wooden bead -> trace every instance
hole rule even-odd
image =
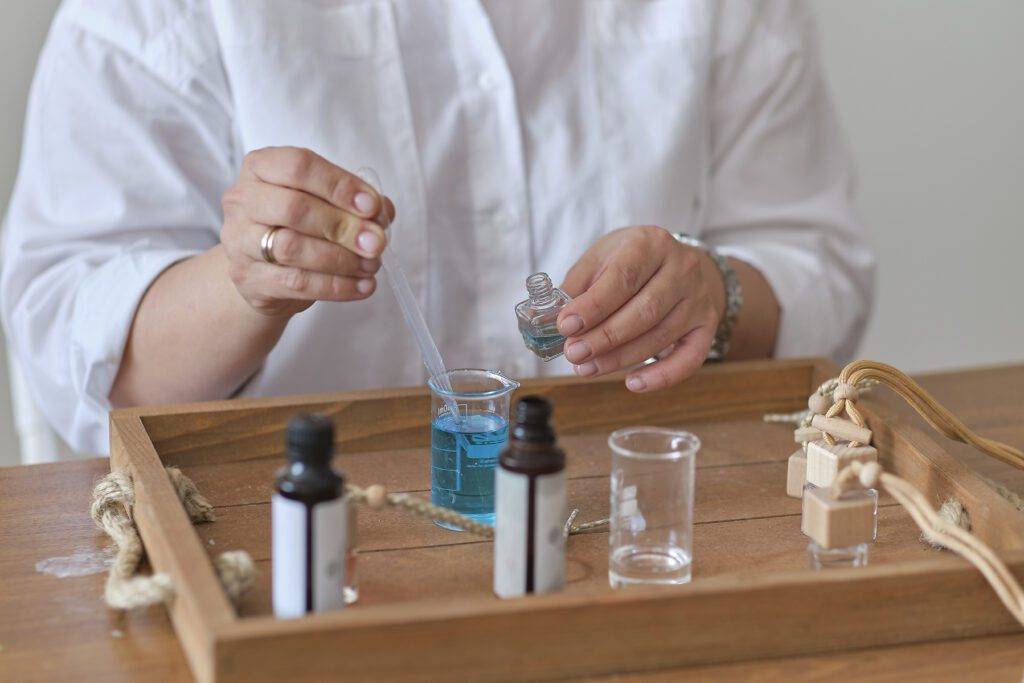
[[[875,498],[866,491],[850,491],[835,499],[831,498],[829,488],[816,488],[807,490],[803,497],[803,510],[801,524],[802,532],[824,548],[839,548],[852,546],[873,541],[874,536],[875,512]]]
[[[816,415],[825,415],[831,406],[830,398],[816,392],[809,397],[808,404],[809,410]]]
[[[801,444],[822,439],[823,435],[820,430],[812,427],[802,427],[794,430],[794,441]]]
[[[824,441],[814,441],[807,444],[807,461],[806,476],[808,482],[820,487],[826,487],[830,486],[840,471],[854,461],[868,463],[877,461],[877,450],[870,446],[861,446],[854,448],[846,444],[836,444],[831,446]]]
[[[861,485],[868,489],[877,489],[880,478],[882,472],[881,467],[877,462],[868,462],[862,466],[858,476]]]
[[[806,483],[806,476],[807,464],[806,455],[802,449],[793,453],[788,459],[787,482],[786,492],[788,497],[799,498],[803,497],[803,490]]]
[[[366,496],[367,504],[372,508],[378,509],[384,507],[387,501],[385,488],[381,485],[371,485],[366,490]]]
[[[865,427],[861,427],[847,420],[836,418],[830,418],[816,414],[812,419],[812,426],[830,434],[835,438],[852,442],[856,442],[862,444],[870,444],[872,436],[871,430]]]
[[[856,401],[859,397],[859,392],[856,386],[848,383],[839,383],[833,393],[833,399],[838,402],[840,400],[849,400]]]

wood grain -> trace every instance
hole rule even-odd
[[[282,433],[288,419],[299,411],[316,411],[329,416],[336,422],[336,438],[342,450],[365,451],[424,447],[429,441],[429,394],[422,388],[324,395],[228,401],[126,411],[141,417],[154,446],[163,458],[181,465],[218,462],[228,459],[252,459],[274,454],[280,448],[275,436]],[[554,422],[561,435],[610,430],[627,418],[630,423],[658,425],[728,416],[757,416],[769,410],[793,410],[803,405],[814,365],[806,360],[760,361],[709,366],[683,384],[665,391],[649,394],[634,394],[626,390],[620,377],[613,376],[584,382],[572,377],[524,380],[516,395],[537,394],[548,397],[557,405]]]
[[[459,544],[423,546],[414,548],[373,550],[361,552],[357,563],[361,594],[360,601],[350,609],[361,610],[374,605],[421,601],[423,597],[423,566],[433,567],[436,578],[430,582],[430,599],[464,599],[472,596],[493,602],[491,570],[493,547],[490,541],[470,540]],[[696,581],[713,577],[754,578],[767,571],[796,571],[808,567],[807,539],[799,533],[800,515],[791,514],[771,517],[698,523],[694,531],[694,574]],[[571,537],[567,551],[567,594],[611,594],[607,579],[608,561],[607,534],[594,532]],[[871,562],[881,564],[934,557],[937,553],[918,542],[919,531],[910,518],[897,506],[891,504],[880,509],[881,537],[871,548]],[[240,613],[246,616],[270,615],[270,588],[272,569],[268,558],[257,561],[258,583],[240,606]]]
[[[828,572],[773,573],[744,579],[712,578],[680,588],[619,592],[600,596],[563,594],[503,602],[499,609],[482,610],[481,600],[426,601],[384,605],[285,621],[265,617],[244,619],[218,643],[218,679],[222,680],[320,680],[329,675],[381,681],[449,681],[548,680],[588,674],[643,670],[770,656],[780,656],[973,635],[1010,633],[1020,629],[976,571],[957,558],[943,558]],[[1024,578],[1024,553],[1008,558],[1014,573]],[[453,647],[459,663],[452,663]]]
[[[212,680],[214,675],[213,657],[217,631],[234,620],[234,613],[187,515],[138,417],[114,414],[111,420],[111,468],[130,471],[134,487],[134,520],[144,541],[148,559],[155,568],[170,575],[175,588],[175,596],[169,608],[172,619],[195,676],[202,680]]]
[[[184,683],[193,680],[164,607],[155,607],[124,614],[107,611],[101,604],[104,576],[102,572],[62,578],[36,570],[39,561],[103,553],[111,544],[87,517],[91,484],[109,469],[107,459],[88,460],[0,469],[0,629],[0,680],[25,682],[79,680],[112,682]],[[663,683],[680,680],[765,681],[816,681],[831,679],[893,683],[908,681],[970,681],[1016,683],[1024,670],[1024,634],[843,651],[811,656],[781,657],[744,662],[611,675],[587,679],[589,683]],[[730,541],[719,533],[714,535],[727,545]],[[1024,424],[1018,434],[1024,439]]]
[[[99,605],[103,582],[102,573],[63,579],[34,570],[40,560],[102,550],[108,543],[88,520],[87,505],[92,482],[106,467],[105,459],[18,468],[0,469],[0,607],[0,680],[63,680],[73,673],[79,680],[189,680],[185,662],[164,609],[143,610],[127,615],[110,614]],[[773,659],[675,669],[607,676],[592,680],[637,682],[677,680],[681,676],[715,680],[818,680],[824,677],[878,681],[915,680],[1019,680],[1024,663],[1024,636],[1003,636],[875,648],[784,658],[785,648],[765,654]],[[1024,366],[942,374],[921,378],[924,386],[980,433],[1024,447]],[[969,472],[977,472],[1024,494],[1024,474],[978,454],[967,447],[928,435],[941,454],[948,452]],[[924,426],[919,418],[882,390],[868,400],[904,417],[904,425]],[[815,385],[835,373],[827,363],[813,363],[810,383]],[[196,411],[188,406],[159,410],[160,415],[179,416]],[[721,523],[713,537],[729,544],[728,523]],[[292,408],[283,407],[280,424],[268,431],[277,434]],[[225,457],[244,456],[245,448],[228,448]],[[271,473],[276,452],[269,447],[265,454]],[[716,556],[716,549],[706,549],[697,557],[709,560]],[[944,491],[939,486],[932,490],[933,502],[940,502]],[[793,449],[790,439],[779,457],[783,460]],[[966,619],[958,638],[976,625]],[[218,538],[212,552],[225,549]],[[799,408],[803,401],[793,401],[788,409]],[[222,407],[228,411],[236,403],[227,401]],[[707,571],[725,571],[717,565]],[[788,569],[774,564],[767,568]]]

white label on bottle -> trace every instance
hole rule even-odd
[[[495,516],[494,565],[494,591],[497,596],[503,598],[517,597],[526,593],[526,577],[527,555],[526,550],[527,536],[529,484],[527,475],[507,471],[499,466],[495,471]]]
[[[564,527],[567,515],[566,484],[564,471],[537,476],[535,480],[534,573],[534,593],[558,592],[565,586],[565,548]]]
[[[542,593],[560,590],[564,584],[565,564],[564,560],[565,550],[563,531],[566,513],[565,471],[534,477],[533,538],[529,540],[533,547],[533,565],[528,567],[528,535],[530,499],[530,478],[526,474],[511,472],[499,467],[496,471],[494,589],[495,594],[503,598],[518,597],[530,592]]]
[[[344,607],[343,591],[347,527],[347,499],[343,497],[315,505],[310,513],[306,505],[275,493],[272,497],[272,598],[274,613],[279,618],[298,617],[310,611],[325,611]]]
[[[314,566],[313,608],[316,612],[340,609],[345,606],[344,591],[347,544],[346,539],[348,531],[347,517],[348,505],[346,495],[334,500],[316,505],[313,514]]]

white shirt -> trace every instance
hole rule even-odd
[[[108,397],[138,301],[149,285],[170,264],[216,245],[222,220],[219,197],[234,180],[245,152],[268,145],[308,146],[344,168],[375,167],[399,210],[392,240],[449,366],[497,368],[516,376],[567,372],[565,360],[543,365],[525,349],[516,328],[513,306],[525,297],[524,278],[544,270],[557,281],[598,236],[620,226],[652,224],[693,234],[762,270],[783,307],[777,355],[851,354],[861,334],[871,299],[873,258],[851,207],[851,168],[822,77],[812,22],[803,4],[669,0],[149,0],[69,0],[59,12],[41,57],[30,98],[21,170],[7,218],[2,275],[2,319],[41,409],[74,449],[106,453]],[[387,286],[363,303],[321,303],[295,317],[246,394],[273,395],[421,384],[426,374]]]

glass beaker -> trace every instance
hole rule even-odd
[[[431,499],[434,504],[450,508],[479,522],[494,525],[494,472],[499,455],[508,440],[508,419],[511,394],[520,384],[498,372],[479,369],[456,369],[445,372],[446,383],[437,375],[427,381],[432,393],[431,468]],[[462,530],[457,527],[435,521],[439,526],[455,530]]]
[[[609,582],[613,588],[634,584],[680,584],[689,582],[691,577],[695,457],[700,448],[700,440],[688,432],[652,427],[631,427],[613,432],[607,440],[612,451],[609,551]]]

